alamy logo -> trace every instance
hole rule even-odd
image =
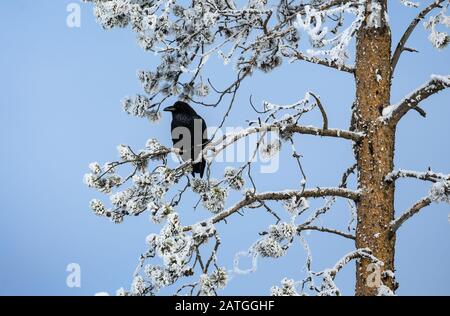
[[[366,270],[367,272],[371,272],[368,277],[366,282],[368,287],[379,287],[382,285],[381,278],[381,268],[379,264],[375,264],[373,263],[368,265]]]
[[[80,28],[81,26],[81,8],[79,4],[77,3],[69,3],[66,9],[68,13],[66,20],[67,27],[72,28]]]
[[[72,288],[80,288],[81,286],[81,268],[79,264],[75,263],[71,263],[67,265],[66,270],[69,273],[66,279],[66,283],[67,287]]]

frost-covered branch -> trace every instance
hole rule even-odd
[[[423,209],[427,207],[433,203],[433,202],[438,203],[442,202],[446,203],[450,203],[450,181],[448,180],[448,176],[444,176],[444,179],[439,179],[438,182],[436,177],[429,181],[435,182],[432,187],[428,195],[417,202],[408,210],[403,213],[400,217],[391,222],[390,233],[393,234],[408,220],[419,213]]]
[[[143,1],[125,0],[86,0],[94,4],[94,13],[98,22],[106,29],[130,27],[136,34],[139,45],[145,50],[158,55],[161,61],[154,71],[139,71],[139,78],[148,96],[142,95],[124,100],[124,107],[130,114],[142,117],[157,118],[161,106],[172,95],[198,104],[218,106],[226,95],[235,95],[242,80],[256,71],[268,72],[282,65],[283,60],[287,59],[291,62],[297,60],[326,66],[352,73],[354,69],[346,64],[350,55],[348,47],[365,20],[365,1],[349,0],[312,1],[308,3],[298,3],[281,0],[251,0],[240,2],[224,0],[196,1],[181,3],[173,0]],[[202,75],[205,66],[213,55],[219,56],[226,65],[233,63],[239,78],[226,89],[220,92],[208,80],[204,81]],[[218,94],[217,100],[211,103],[201,100],[213,92]],[[301,42],[305,42],[304,52],[299,50]]]
[[[434,0],[431,4],[422,10],[410,24],[401,38],[396,48],[391,61],[392,73],[393,75],[395,70],[402,53],[407,50],[405,46],[411,35],[414,31],[420,22],[434,9],[442,7],[441,4],[448,0]]]
[[[386,176],[385,181],[389,183],[394,182],[398,179],[401,178],[415,178],[420,180],[429,181],[435,183],[441,181],[449,181],[450,179],[450,175],[440,174],[442,173],[436,173],[430,170],[425,172],[421,172],[409,170],[397,170],[399,171],[394,171]]]
[[[214,216],[210,221],[213,223],[217,223],[238,212],[238,211],[259,201],[285,201],[294,198],[299,200],[302,198],[316,198],[333,196],[356,200],[360,197],[360,192],[341,188],[316,188],[316,189],[297,191],[289,191],[275,192],[257,193],[253,194],[247,191],[246,197],[230,208]],[[190,226],[185,227],[185,231],[189,231],[193,228]]]
[[[324,66],[332,68],[343,71],[343,72],[352,73],[352,75],[355,71],[355,67],[347,65],[339,64],[335,61],[333,61],[322,59],[315,57],[309,56],[299,51],[295,51],[290,55],[291,57],[291,61],[298,60],[307,62]]]
[[[331,268],[318,272],[314,272],[312,269],[312,258],[310,249],[304,238],[300,239],[307,253],[306,271],[308,275],[307,278],[300,282],[296,282],[290,279],[284,278],[281,282],[282,287],[275,286],[271,288],[271,294],[274,296],[290,296],[309,295],[305,290],[309,290],[318,295],[319,296],[340,296],[341,292],[335,283],[335,279],[338,273],[349,263],[354,260],[367,259],[373,264],[379,268],[383,267],[384,263],[373,255],[371,250],[367,248],[359,249],[352,251],[344,256]],[[388,288],[381,283],[377,285],[379,289],[379,295],[383,295],[386,292],[393,293]],[[315,285],[315,278],[321,278],[321,283],[319,287]],[[393,273],[389,271],[384,271],[383,274],[393,276]]]
[[[307,135],[316,136],[336,138],[340,138],[350,140],[357,142],[361,140],[364,136],[364,134],[340,129],[324,129],[312,126],[290,125],[291,126],[281,127],[280,132],[282,134],[291,134],[295,133]],[[215,143],[211,144],[207,149],[212,149],[212,151],[216,153],[221,151],[234,142],[249,135],[259,133],[270,131],[274,131],[278,129],[280,125],[274,124],[271,125],[250,127],[236,134],[225,136],[230,141],[226,141],[219,145],[214,147]]]
[[[315,273],[315,276],[320,276],[324,279],[320,288],[319,296],[333,296],[340,295],[340,291],[337,287],[334,281],[338,273],[350,262],[354,260],[361,259],[365,258],[370,260],[371,262],[380,266],[384,266],[384,263],[372,255],[372,250],[365,248],[363,249],[358,249],[349,253],[342,258],[335,264],[333,268],[325,270],[321,272]]]
[[[430,80],[425,84],[411,93],[406,97],[398,104],[389,106],[384,109],[382,119],[396,124],[400,121],[402,117],[412,109],[417,109],[417,108],[421,102],[445,89],[450,87],[450,75],[445,76],[433,75]]]

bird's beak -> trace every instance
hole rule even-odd
[[[171,112],[175,111],[175,107],[174,106],[171,106],[164,108],[163,111],[170,112]]]

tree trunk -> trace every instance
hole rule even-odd
[[[357,204],[357,212],[358,218],[356,236],[356,248],[369,248],[375,257],[384,262],[384,266],[379,269],[367,259],[362,259],[357,263],[356,276],[356,296],[376,295],[381,282],[393,290],[395,286],[394,281],[386,271],[394,271],[395,236],[389,236],[387,231],[389,224],[394,218],[394,197],[395,185],[384,181],[385,176],[393,170],[395,135],[395,126],[383,123],[378,119],[382,113],[383,108],[390,104],[391,77],[391,30],[386,20],[387,0],[380,0],[381,14],[371,13],[370,0],[367,8],[365,25],[361,28],[357,37],[356,66],[356,102],[354,107],[352,128],[366,133],[367,137],[354,147],[358,166],[358,177],[359,187],[363,193]],[[380,21],[373,23],[374,18],[380,17]]]

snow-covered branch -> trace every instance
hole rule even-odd
[[[298,200],[302,198],[315,198],[335,196],[357,201],[360,196],[360,192],[341,188],[316,188],[316,189],[296,191],[296,190],[291,191],[273,192],[258,193],[252,194],[251,192],[247,192],[246,197],[228,209],[214,216],[210,221],[215,224],[238,212],[238,211],[259,201],[285,201],[294,198]],[[191,231],[192,226],[185,227],[185,231]]]
[[[369,248],[358,249],[350,252],[344,256],[331,268],[318,272],[314,272],[312,269],[312,258],[309,246],[303,238],[300,239],[307,253],[307,261],[305,266],[308,277],[302,281],[299,282],[286,278],[281,281],[281,287],[275,286],[271,288],[271,294],[274,296],[290,296],[309,295],[304,291],[308,289],[319,296],[340,296],[341,292],[335,283],[335,279],[338,273],[349,263],[354,260],[367,259],[373,264],[380,269],[384,266],[384,263],[374,256]],[[320,287],[315,286],[315,278],[322,278]],[[378,286],[380,290],[384,290],[385,287],[382,283],[376,286]]]
[[[310,135],[321,136],[326,137],[341,138],[357,142],[361,140],[365,135],[361,133],[338,129],[326,129],[326,130],[310,126],[302,126],[297,125],[289,127],[284,130],[288,132]]]
[[[432,201],[430,197],[426,196],[428,197],[423,198],[414,204],[410,209],[406,211],[398,218],[394,220],[391,224],[390,230],[391,234],[395,234],[395,233],[401,226],[405,222],[412,217],[417,214],[424,208],[430,205],[431,205]]]
[[[438,93],[443,90],[450,87],[450,75],[445,76],[433,75],[429,81],[425,84],[419,88],[412,92],[399,103],[395,105],[391,105],[387,107],[383,110],[383,114],[382,119],[396,124],[400,121],[402,117],[412,109],[417,109],[420,103],[428,98],[433,95]]]
[[[356,69],[352,66],[347,65],[343,64],[339,64],[335,61],[323,59],[311,56],[309,56],[297,50],[290,54],[291,60],[291,61],[298,60],[307,62],[324,66],[332,68],[343,71],[344,72],[350,73],[354,73]]]
[[[409,209],[403,213],[400,217],[391,222],[390,229],[390,233],[393,234],[408,220],[419,213],[423,209],[427,207],[433,203],[433,202],[438,203],[442,202],[446,203],[450,203],[450,181],[448,180],[448,176],[445,176],[446,179],[439,179],[439,181],[433,181],[437,179],[435,178],[430,181],[435,182],[431,188],[431,189],[428,195],[417,202]]]
[[[399,171],[394,171],[388,175],[386,176],[385,181],[389,183],[394,182],[398,179],[401,178],[415,178],[421,180],[433,182],[435,183],[441,181],[449,181],[450,179],[450,175],[440,174],[442,173],[436,173],[430,170],[425,172],[421,172],[409,170],[397,170]]]
[[[337,262],[333,268],[325,270],[321,272],[315,273],[316,276],[322,276],[323,280],[318,296],[333,296],[340,295],[340,291],[336,285],[334,281],[338,273],[350,262],[354,260],[361,259],[365,258],[370,260],[371,262],[380,266],[384,266],[384,263],[372,255],[372,250],[366,248],[362,249],[358,249],[349,253],[342,258]]]
[[[410,37],[420,22],[433,10],[440,7],[443,2],[448,0],[432,0],[435,1],[422,10],[410,24],[401,38],[399,42],[393,55],[391,63],[392,67],[392,73],[393,75],[397,65],[402,53],[406,50],[405,46]]]
[[[294,125],[283,126],[278,124],[266,124],[261,126],[251,126],[237,133],[226,135],[218,141],[212,143],[205,147],[205,155],[210,150],[215,154],[216,154],[222,151],[227,147],[241,139],[250,135],[272,131],[278,131],[282,134],[293,134],[295,133],[307,135],[325,137],[340,138],[350,140],[357,142],[361,140],[365,135],[361,133],[338,129],[324,129],[312,126],[303,126],[294,124]]]
[[[250,0],[241,2],[218,0],[180,3],[172,0],[145,1],[123,0],[86,0],[94,4],[94,13],[99,23],[106,29],[130,27],[136,33],[139,45],[144,49],[160,57],[161,62],[154,71],[139,71],[139,78],[149,97],[141,95],[133,99],[127,99],[124,104],[131,114],[139,116],[157,117],[161,106],[170,96],[205,104],[203,100],[195,101],[196,97],[203,98],[216,91],[209,81],[205,82],[202,77],[203,70],[211,56],[218,55],[223,61],[225,65],[233,63],[240,78],[224,91],[212,105],[216,106],[223,101],[226,94],[234,94],[242,80],[258,70],[268,72],[280,66],[285,58],[290,61],[298,60],[330,67],[351,73],[355,70],[346,64],[350,55],[348,47],[365,20],[365,0],[345,0],[311,1],[306,4],[276,0]],[[305,43],[304,52],[298,50],[304,37],[310,43]],[[135,102],[139,103],[140,110],[134,112]]]

